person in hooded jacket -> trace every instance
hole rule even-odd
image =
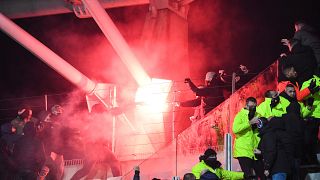
[[[242,172],[237,172],[225,170],[221,167],[221,163],[217,160],[217,154],[214,150],[209,148],[205,151],[204,155],[200,156],[199,158],[200,162],[196,164],[196,165],[192,167],[192,173],[195,175],[196,179],[207,180],[217,180],[224,179],[235,180],[239,180],[244,179],[244,173]]]
[[[269,121],[265,118],[261,117],[258,124],[260,140],[259,149],[262,153],[264,165],[264,174],[267,176],[271,176],[273,180],[285,180],[291,172],[291,168],[288,154],[287,154],[286,150],[288,139],[288,135],[283,124],[276,121],[271,120]]]
[[[12,125],[11,123],[6,123],[1,126],[1,135],[2,133],[1,139],[3,139],[6,143],[11,154],[12,154],[14,146],[14,144],[23,136],[16,133],[16,130]]]
[[[295,33],[292,39],[296,39],[300,41],[302,45],[311,47],[315,56],[317,60],[318,68],[320,68],[320,40],[318,32],[312,27],[305,22],[303,21],[296,21],[294,25],[295,29]],[[283,44],[288,46],[289,48],[290,49],[292,45],[288,39],[282,39]]]
[[[287,108],[287,113],[285,114],[280,118],[273,118],[269,121],[271,121],[274,123],[281,124],[285,131],[287,136],[283,136],[282,142],[284,145],[287,157],[288,157],[288,162],[291,166],[291,179],[296,180],[300,179],[300,173],[299,168],[301,163],[301,159],[303,158],[305,150],[302,149],[306,149],[309,147],[304,146],[305,144],[305,121],[301,118],[300,114],[300,110],[301,106],[296,102],[291,102],[289,106]]]
[[[318,74],[317,64],[316,59],[311,48],[310,47],[301,45],[300,41],[293,39],[293,46],[291,52],[286,56],[281,57],[279,60],[279,72],[283,73],[279,73],[278,86],[278,91],[281,92],[284,90],[287,84],[291,84],[295,86],[298,101],[301,101],[312,92],[313,88],[312,87],[301,90],[300,89],[304,81],[306,81],[313,77],[313,75]]]
[[[43,143],[36,137],[36,130],[34,122],[30,122],[32,121],[26,123],[23,129],[23,131],[24,135],[17,141],[13,151],[13,158],[16,165],[17,166],[18,178],[23,179],[30,180],[28,179],[33,180],[37,178],[39,172],[43,166],[45,161],[45,155]]]
[[[314,107],[311,111],[311,113],[307,119],[306,124],[306,142],[310,150],[307,154],[312,155],[308,158],[309,164],[318,164],[316,156],[316,154],[320,152],[319,147],[319,141],[318,137],[320,121],[320,95],[319,88],[317,88],[317,91],[315,91],[305,98],[306,102],[310,102],[310,99],[313,100],[313,107]],[[315,75],[310,79],[308,80],[303,83],[301,88],[302,90],[308,88],[310,85],[315,84],[316,88],[320,86],[320,77],[316,75]]]
[[[287,108],[287,114],[285,114],[282,118],[284,122],[286,131],[289,135],[289,143],[294,145],[292,146],[295,146],[291,149],[287,149],[292,152],[287,155],[291,155],[292,161],[291,165],[292,169],[292,179],[295,180],[299,180],[300,178],[300,168],[301,160],[303,156],[304,152],[303,148],[305,143],[304,139],[305,135],[305,123],[303,119],[301,118],[300,114],[300,110],[301,106],[296,102],[291,102],[289,106]]]
[[[238,159],[241,169],[244,172],[246,179],[252,176],[252,170],[254,170],[257,175],[261,179],[265,179],[265,176],[263,174],[263,169],[259,167],[263,162],[255,157],[254,151],[257,147],[260,140],[258,136],[257,138],[258,132],[256,125],[258,122],[258,115],[256,111],[257,102],[255,98],[250,97],[246,99],[246,105],[236,116],[233,123],[232,130],[235,135],[234,148],[234,153],[233,151],[234,158]]]
[[[24,126],[27,122],[31,121],[32,115],[32,110],[29,108],[23,108],[18,111],[18,116],[14,119],[11,121],[12,126],[16,129],[18,135],[22,135],[23,134],[23,130]]]
[[[39,122],[37,128],[37,134],[39,138],[40,138],[44,145],[46,156],[46,160],[45,164],[40,173],[41,177],[47,180],[52,180],[50,179],[58,180],[62,179],[64,168],[64,158],[61,150],[63,146],[61,144],[62,142],[61,131],[65,130],[62,125],[63,122],[62,119],[63,108],[59,105],[55,105],[51,107],[51,111],[46,111],[40,112],[39,117]]]
[[[223,90],[222,92],[223,86],[222,88],[223,85],[218,76],[215,72],[207,72],[205,80],[206,86],[202,88],[199,88],[188,78],[185,79],[185,83],[187,83],[192,91],[197,94],[196,95],[196,96],[203,97],[205,114],[209,112],[217,106],[222,102],[224,101]],[[197,104],[192,107],[194,107],[199,106],[201,102],[200,99]]]

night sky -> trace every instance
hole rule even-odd
[[[251,72],[259,72],[271,64],[278,58],[280,53],[286,51],[279,41],[283,38],[291,38],[294,32],[293,24],[295,20],[305,20],[320,30],[320,9],[319,0],[299,1],[286,0],[280,1],[233,0],[229,1],[219,0],[197,0],[191,4],[189,14],[189,61],[191,73],[189,76],[194,79],[203,78],[206,71],[224,69],[231,71],[241,64],[247,65]],[[90,78],[102,82],[134,86],[133,79],[95,23],[92,19],[78,19],[73,13],[59,15],[19,19],[14,19],[16,23],[50,48]],[[6,109],[10,103],[4,100],[10,98],[17,98],[71,92],[75,87],[33,55],[26,50],[2,32],[0,32],[0,46],[1,52],[0,71],[1,75],[0,84],[0,101],[2,109]],[[107,11],[131,46],[135,46],[139,40],[148,6],[137,6],[107,10]],[[5,110],[1,110],[0,113],[4,118]],[[97,61],[103,57],[105,61]]]

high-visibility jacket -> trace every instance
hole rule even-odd
[[[306,88],[302,90],[299,89],[299,84],[297,83],[294,84],[289,81],[281,81],[280,83],[279,81],[277,88],[278,92],[280,92],[284,91],[287,85],[290,84],[294,86],[296,92],[296,96],[298,101],[301,101],[310,94],[310,90],[307,88]]]
[[[272,110],[270,106],[272,98],[265,98],[265,101],[260,104],[257,108],[257,113],[262,117],[268,118],[271,117],[280,117],[284,114],[286,114],[286,108],[290,105],[290,101],[285,98],[281,96],[279,96],[280,100],[278,104],[274,107],[273,106]],[[306,117],[311,115],[311,112],[303,103],[299,102],[301,109],[301,117],[305,118]]]
[[[243,108],[238,113],[235,118],[233,123],[232,130],[235,135],[234,148],[233,155],[235,158],[240,157],[247,157],[253,159],[255,159],[254,153],[254,149],[256,149],[260,140],[258,136],[258,129],[252,130],[250,123],[249,125],[249,120],[248,116],[249,112],[247,109]],[[257,117],[257,112],[256,115]]]
[[[265,98],[265,102],[264,100],[257,108],[257,113],[263,117],[267,118],[272,117],[280,117],[284,114],[286,113],[286,107],[290,104],[286,104],[286,101],[283,101],[281,96],[280,95],[280,100],[278,104],[274,107],[273,106],[272,110],[270,106],[272,98]]]
[[[221,168],[214,169],[207,165],[206,165],[204,161],[202,159],[202,161],[196,164],[192,169],[192,173],[195,175],[196,179],[200,179],[200,177],[205,170],[207,170],[215,174],[220,178],[218,179],[229,180],[240,180],[244,179],[244,174],[243,172],[239,172],[224,170],[224,169],[220,167]]]
[[[314,107],[311,111],[310,116],[316,118],[320,118],[320,93],[319,91],[314,94],[311,94],[304,99],[306,99],[310,97],[313,97],[314,99],[313,107]],[[302,90],[309,87],[311,81],[314,80],[316,81],[316,86],[320,86],[320,77],[319,77],[315,75],[314,74],[313,78],[309,79],[309,80],[304,82],[301,87],[301,91]]]

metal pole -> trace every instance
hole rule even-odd
[[[113,115],[112,120],[112,152],[116,153],[115,152],[115,142],[116,136],[115,138],[116,134],[115,136],[116,126],[116,117],[117,116]],[[112,105],[115,106],[116,104],[116,86],[113,87],[113,92]]]
[[[232,95],[235,91],[235,86],[236,80],[235,82],[236,74],[234,71],[232,74]]]
[[[232,94],[233,95],[235,91],[235,80],[236,74],[234,71],[232,74],[232,93],[229,99],[228,108],[229,111],[227,125],[227,133],[225,139],[226,144],[225,148],[226,152],[226,169],[228,170],[232,170],[232,143],[231,126],[231,122],[232,110],[233,108],[231,107],[233,103],[233,101],[232,103],[233,98]]]
[[[48,111],[48,102],[47,95],[46,93],[44,97],[45,99],[45,110]]]
[[[173,105],[172,120],[172,142],[175,138],[175,113],[176,107],[174,103]],[[174,98],[173,96],[173,101],[175,104],[176,100],[176,92],[175,90],[173,94]]]

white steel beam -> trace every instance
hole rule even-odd
[[[64,60],[58,55],[51,50],[27,32],[13,22],[8,18],[1,13],[0,14],[0,29],[5,33],[11,37],[20,44],[27,49],[45,63],[65,78],[75,85],[83,90],[88,93],[93,93],[96,84]]]
[[[71,4],[67,4],[65,0],[0,0],[0,12],[1,12],[11,19],[20,18],[34,17],[39,16],[51,15],[67,13],[71,13],[73,12]],[[100,0],[101,4],[103,8],[113,8],[131,6],[149,4],[149,0]]]
[[[142,86],[151,83],[151,79],[145,71],[136,57],[125,40],[112,20],[105,10],[97,0],[82,0],[85,6],[89,11],[91,15],[94,19],[112,46],[128,69],[131,74],[139,85]]]

